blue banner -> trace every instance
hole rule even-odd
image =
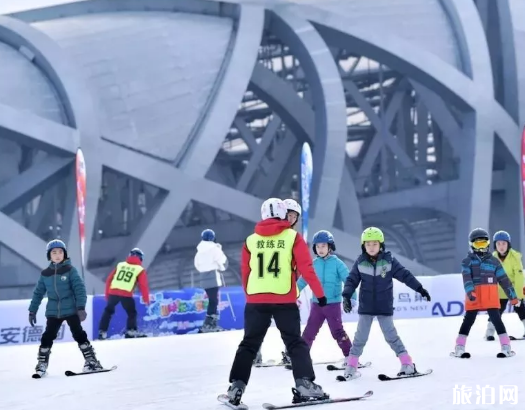
[[[150,306],[145,305],[141,297],[134,295],[137,311],[137,320],[138,330],[150,336],[158,336],[180,334],[197,333],[204,321],[208,304],[208,300],[204,289],[190,288],[174,291],[161,291],[152,294]],[[242,287],[226,287],[219,290],[219,325],[226,330],[243,329],[244,325],[244,317],[245,295]],[[127,316],[123,308],[119,304],[112,318],[108,332],[108,338],[122,338],[126,330],[126,324]],[[93,296],[93,335],[98,335],[98,326],[106,305],[105,296]]]
[[[302,230],[303,238],[308,242],[308,226],[310,197],[313,169],[313,159],[311,150],[309,144],[305,142],[302,147],[301,160],[301,189],[302,211]]]

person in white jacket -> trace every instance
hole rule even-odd
[[[206,290],[208,301],[207,315],[203,325],[198,333],[216,332],[222,330],[218,325],[218,298],[219,288],[225,285],[223,281],[221,272],[226,270],[228,263],[228,259],[222,250],[222,246],[216,242],[215,232],[210,229],[206,229],[201,234],[201,240],[197,247],[197,252],[194,259],[194,265],[196,269],[200,274],[200,287]]]

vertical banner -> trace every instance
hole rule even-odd
[[[524,220],[525,218],[525,126],[522,132],[521,151],[521,174],[522,192],[523,204]]]
[[[81,252],[82,275],[84,278],[85,260],[85,212],[86,190],[86,168],[84,156],[80,147],[77,151],[76,160],[76,191],[77,209],[79,228],[79,233]]]
[[[313,168],[313,159],[311,150],[309,144],[305,142],[302,147],[301,160],[301,187],[302,209],[302,229],[304,240],[308,242],[308,228],[309,212],[310,196]]]

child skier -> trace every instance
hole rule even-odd
[[[501,354],[505,357],[513,356],[515,352],[511,352],[510,340],[503,323],[499,312],[500,304],[498,294],[498,283],[503,289],[511,304],[516,306],[520,304],[515,291],[511,283],[498,259],[489,252],[490,241],[488,232],[478,227],[469,234],[469,239],[471,250],[462,262],[462,273],[464,288],[466,294],[465,307],[465,315],[456,340],[455,352],[451,355],[458,357],[471,357],[464,351],[467,337],[479,311],[486,311],[499,336],[501,347]]]
[[[385,248],[385,241],[383,232],[375,227],[369,227],[362,232],[361,239],[361,247],[362,253],[357,259],[347,279],[343,293],[343,303],[345,313],[352,311],[351,296],[360,284],[358,313],[359,317],[357,329],[345,368],[345,378],[349,380],[360,376],[357,370],[359,357],[362,353],[368,338],[374,317],[376,317],[386,340],[401,362],[401,369],[397,376],[411,375],[417,372],[416,367],[397,333],[393,319],[394,306],[393,287],[393,279],[395,278],[417,292],[428,301],[432,300],[429,294],[411,272],[401,265]]]
[[[291,199],[286,199],[283,201],[287,209],[286,219],[287,219],[291,226],[291,228],[297,231],[297,225],[302,212],[302,208],[295,200]],[[291,365],[291,361],[285,347],[285,350],[281,352],[282,358],[280,365]],[[261,365],[263,361],[261,350],[260,348],[254,361],[254,365]],[[298,298],[299,296],[299,289],[298,291]]]
[[[522,258],[522,254],[511,247],[511,238],[508,232],[504,231],[497,231],[493,237],[493,243],[494,249],[493,256],[497,258],[502,265],[505,272],[512,284],[516,292],[517,300],[523,300],[524,296],[523,292],[524,282]],[[503,314],[508,304],[508,298],[503,288],[498,285],[498,290],[500,305],[500,314]],[[522,303],[518,305],[514,305],[514,310],[518,315],[525,329],[525,307]],[[486,335],[486,339],[493,341],[494,339],[495,328],[489,317]]]
[[[47,324],[41,339],[38,357],[38,363],[35,370],[39,376],[45,376],[47,369],[52,345],[57,336],[63,322],[66,321],[71,331],[73,338],[77,342],[85,360],[83,371],[90,372],[104,369],[96,358],[95,353],[81,324],[86,318],[85,306],[87,301],[86,290],[84,283],[68,257],[66,246],[63,241],[56,239],[47,244],[47,258],[50,262],[49,266],[43,270],[34,291],[29,310],[29,324],[34,327],[36,323],[36,315],[43,298],[47,292],[48,298],[46,309]]]
[[[341,303],[342,301],[342,285],[348,276],[349,272],[348,267],[333,253],[336,249],[335,242],[332,234],[328,231],[323,231],[316,232],[313,238],[313,253],[318,256],[313,261],[314,269],[321,282],[324,292],[328,299],[326,307],[320,307],[314,295],[312,298],[311,311],[305,328],[302,337],[310,348],[325,320],[327,321],[333,338],[336,340],[346,359],[349,355],[351,346],[351,342],[343,327]],[[298,285],[300,291],[304,289],[307,285],[305,279],[299,278]]]

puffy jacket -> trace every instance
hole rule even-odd
[[[320,281],[327,299],[327,303],[342,303],[342,291],[343,285],[349,273],[348,267],[335,255],[329,255],[326,257],[318,257],[314,259],[313,266],[316,274]],[[302,291],[307,285],[306,281],[301,277],[298,282],[299,291]],[[317,297],[313,296],[311,302],[318,303]]]
[[[462,276],[466,295],[465,302],[465,310],[469,311],[476,310],[499,309],[500,305],[498,291],[498,283],[504,289],[508,298],[512,300],[516,298],[516,293],[499,260],[489,253],[482,256],[469,252],[467,257],[462,262]],[[474,292],[477,298],[472,302],[468,297],[468,292]]]
[[[35,313],[37,312],[43,299],[47,293],[48,299],[45,316],[49,317],[62,318],[75,315],[78,310],[84,310],[87,302],[87,298],[85,285],[76,268],[72,266],[70,260],[68,259],[59,264],[51,263],[47,268],[43,270],[34,290],[32,299],[29,307],[29,311]]]
[[[109,295],[112,295],[126,297],[133,297],[133,292],[129,292],[125,290],[111,288],[111,284],[116,273],[116,267],[110,274],[106,281],[105,295],[107,300]],[[150,303],[148,280],[147,273],[144,268],[137,277],[136,282],[140,290],[143,299],[146,304]],[[126,263],[133,265],[137,265],[141,266],[142,262],[139,257],[135,256],[130,256],[126,259]]]
[[[389,251],[379,253],[377,260],[374,260],[364,253],[359,256],[354,264],[345,284],[343,295],[346,298],[350,298],[360,284],[358,314],[371,315],[392,316],[394,311],[393,280],[394,278],[403,283],[413,290],[418,291],[423,288],[421,284],[408,269],[403,266],[393,257]]]
[[[247,292],[248,278],[251,273],[250,264],[251,255],[245,243],[242,250],[241,257],[241,266],[242,282],[246,295],[246,299],[247,303],[258,303],[275,304],[296,303],[298,295],[297,280],[297,270],[310,286],[314,295],[318,297],[324,296],[323,289],[319,280],[316,275],[312,265],[312,259],[307,244],[300,234],[296,235],[292,251],[293,257],[291,269],[296,273],[292,275],[293,284],[289,293],[285,295],[267,294],[259,294],[249,295]],[[287,221],[275,219],[269,219],[257,223],[255,227],[255,233],[262,236],[271,236],[278,235],[286,229],[291,229],[291,224]]]
[[[201,241],[197,246],[197,252],[194,258],[194,266],[199,273],[218,270],[223,271],[227,268],[228,260],[226,256],[222,250],[222,246],[220,244],[210,241]]]
[[[497,251],[494,251],[493,254],[501,263],[506,274],[510,280],[516,292],[518,299],[523,300],[524,296],[523,290],[524,286],[524,279],[522,259],[522,254],[519,252],[511,248],[504,259],[500,258]],[[504,289],[500,285],[498,288],[499,299],[508,299]]]

